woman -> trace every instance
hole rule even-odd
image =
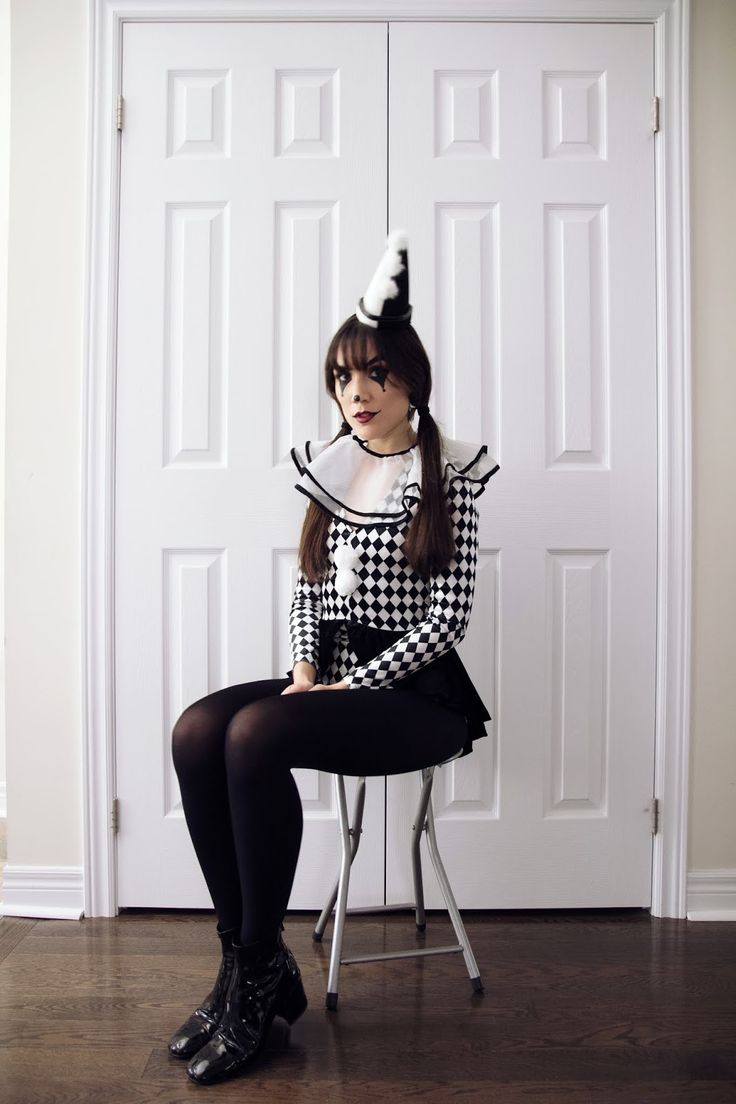
[[[310,499],[300,542],[298,579],[289,618],[292,667],[286,678],[255,681],[222,689],[188,706],[173,728],[172,749],[188,829],[215,907],[223,956],[213,990],[169,1041],[170,1054],[191,1060],[186,1072],[196,1083],[209,1084],[243,1073],[262,1048],[275,1014],[293,1023],[308,1005],[298,967],[281,934],[300,848],[303,810],[291,769],[307,767],[347,775],[380,775],[410,771],[468,752],[490,718],[453,648],[464,636],[472,606],[477,558],[478,516],[475,501],[498,466],[483,446],[443,440],[428,408],[432,376],[426,352],[410,323],[406,237],[398,230],[389,236],[385,253],[356,311],[336,332],[326,356],[326,386],[345,419],[336,438],[291,450],[301,478],[296,488]]]

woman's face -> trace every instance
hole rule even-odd
[[[399,447],[405,447],[407,435],[413,436],[407,417],[409,406],[409,393],[405,386],[391,375],[385,362],[370,341],[367,363],[352,370],[346,367],[341,347],[337,352],[338,369],[335,373],[335,394],[340,404],[345,421],[363,440],[380,445],[384,442],[392,447],[399,440]],[[364,411],[372,413],[373,417],[367,420],[359,420],[355,415]],[[390,448],[379,447],[379,451],[390,451]]]

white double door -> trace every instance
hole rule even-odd
[[[459,650],[494,719],[472,755],[437,772],[435,805],[440,843],[461,908],[649,905],[654,736],[657,452],[652,27],[643,25],[460,23],[125,23],[123,45],[115,526],[115,720],[119,906],[211,907],[186,827],[170,750],[171,728],[187,704],[225,685],[283,676],[289,667],[287,626],[304,501],[295,491],[290,445],[334,435],[339,418],[324,389],[322,365],[330,337],[364,291],[390,228],[408,229],[413,320],[434,365],[433,411],[447,436],[486,443],[501,467],[482,497],[477,589],[470,629]],[[365,830],[353,877],[351,904],[411,899],[408,843],[418,778],[369,779]],[[338,833],[331,775],[297,771],[306,824],[291,907],[320,908],[338,868]],[[441,903],[433,876],[427,875],[428,906]]]

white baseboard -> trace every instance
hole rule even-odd
[[[81,866],[58,866],[54,867],[24,866],[9,863],[4,866],[2,877],[2,900],[0,904],[0,915],[7,916],[78,920],[84,915],[84,897],[83,870]]]
[[[687,919],[694,921],[736,921],[736,869],[708,869],[689,871],[687,878]]]
[[[56,867],[24,866],[7,863],[2,873],[2,900],[0,904],[0,915],[10,916],[80,920],[84,915],[83,867]],[[690,870],[687,879],[687,919],[691,921],[736,921],[736,869]]]

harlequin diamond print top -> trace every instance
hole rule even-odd
[[[310,583],[299,568],[289,619],[292,666],[301,660],[313,664],[323,685],[345,682],[349,688],[415,689],[475,717],[475,737],[486,734],[481,719],[491,719],[454,650],[465,634],[474,598],[478,540],[478,513],[475,502],[499,466],[483,446],[447,439],[443,441],[444,481],[457,551],[445,569],[425,582],[415,571],[402,552],[406,531],[419,506],[421,494],[421,455],[418,443],[396,454],[382,454],[371,450],[366,441],[353,432],[331,441],[307,442],[301,451],[293,447],[290,453],[301,478],[294,486],[332,516],[327,537],[329,568],[322,581]]]

